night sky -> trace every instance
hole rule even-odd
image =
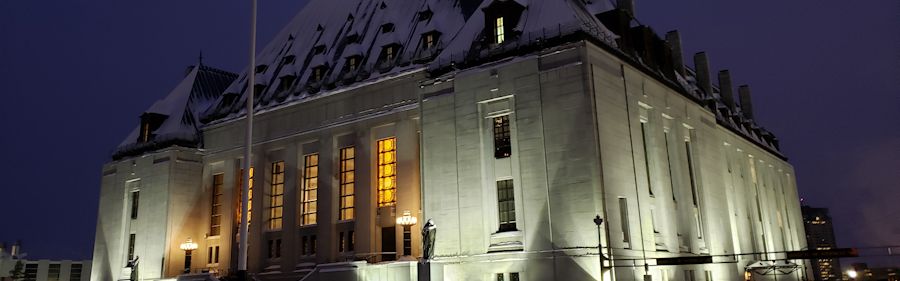
[[[95,0],[91,1],[50,0],[0,1],[0,158],[0,241],[22,240],[29,258],[90,259],[92,252],[102,164],[110,160],[110,152],[138,123],[138,115],[169,92],[180,80],[187,66],[196,64],[202,50],[204,64],[238,73],[246,64],[249,33],[249,1],[192,0],[136,1]],[[708,52],[713,70],[730,69],[736,85],[751,84],[757,121],[779,137],[784,152],[795,167],[801,195],[809,205],[830,208],[835,221],[839,246],[900,245],[900,73],[900,2],[893,0],[844,1],[826,0],[758,1],[636,0],[636,14],[640,21],[653,27],[660,34],[673,29],[681,30],[686,62],[696,51]],[[300,0],[260,0],[258,50],[266,44],[307,2]],[[900,265],[900,257],[870,261]]]

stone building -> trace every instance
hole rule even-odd
[[[705,53],[695,54],[692,68],[684,65],[678,32],[667,33],[664,39],[633,19],[634,9],[628,1],[537,0],[433,0],[335,1],[313,0],[258,54],[258,63],[237,76],[203,66],[191,69],[183,82],[166,98],[141,116],[141,123],[104,168],[93,280],[127,279],[125,264],[138,258],[141,279],[170,279],[186,271],[224,275],[236,269],[242,161],[252,165],[248,271],[263,280],[420,280],[415,259],[422,255],[420,226],[429,218],[438,227],[434,258],[428,265],[430,280],[598,280],[632,280],[645,277],[654,280],[770,280],[775,268],[778,280],[802,279],[801,261],[784,261],[784,251],[806,248],[793,169],[778,148],[777,138],[754,122],[749,87],[738,87],[738,104],[728,71],[718,71],[715,86]],[[251,160],[243,159],[247,91],[256,92]],[[412,228],[398,224],[418,218]],[[255,86],[246,85],[250,74],[255,75]],[[598,227],[592,220],[599,215],[605,221]],[[679,265],[689,259],[709,261]],[[181,244],[197,246],[188,253]]]

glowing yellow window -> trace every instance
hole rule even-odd
[[[378,155],[378,207],[389,206],[394,206],[396,203],[396,169],[397,165],[396,160],[396,138],[390,138],[381,140],[377,141]]]
[[[272,171],[271,192],[269,197],[270,201],[269,208],[269,229],[281,229],[282,225],[283,211],[284,185],[284,162],[282,161],[272,163]]]
[[[304,168],[301,198],[301,208],[300,225],[307,225],[316,224],[317,220],[317,198],[318,176],[318,154],[309,154],[304,157]]]
[[[503,43],[505,39],[504,22],[504,18],[499,16],[496,20],[495,30],[496,38],[496,44],[501,44]]]
[[[243,173],[243,169],[241,169],[237,177],[236,186],[237,192],[237,205],[235,217],[237,226],[241,223],[242,202],[242,195]],[[248,225],[252,218],[253,182],[254,169],[255,168],[251,167],[249,173],[249,182],[248,205]]]
[[[355,167],[355,150],[353,146],[349,147],[343,148],[340,151],[340,175],[339,212],[339,220],[350,220],[354,218]]]

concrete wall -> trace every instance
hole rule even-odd
[[[142,279],[156,279],[174,276],[183,268],[184,252],[177,247],[187,238],[181,233],[184,224],[188,222],[198,195],[201,167],[199,155],[195,149],[172,148],[110,163],[104,166],[98,215],[98,227],[95,240],[94,255],[93,280],[108,280],[127,279],[129,271],[123,270],[127,262],[128,246],[130,234],[135,234],[134,256],[139,258],[139,272]],[[139,192],[137,218],[132,218],[132,192]]]
[[[717,280],[736,280],[743,278],[744,266],[754,261],[776,259],[784,255],[741,255],[735,260],[715,260],[718,264],[683,266],[655,266],[655,258],[701,255],[726,255],[797,250],[805,248],[792,166],[717,123],[714,114],[658,80],[588,42],[561,47],[550,53],[508,60],[435,79],[423,88],[423,96],[424,195],[425,217],[434,219],[438,228],[437,259],[446,280],[493,280],[497,273],[519,272],[522,280],[573,279],[597,279],[597,229],[591,219],[598,214],[606,220],[600,232],[607,256],[615,261],[609,273],[626,280],[650,274],[654,280],[679,280],[692,273],[698,280],[710,275]],[[515,184],[517,231],[497,233],[496,179],[511,177]],[[513,151],[507,165],[494,158],[491,127],[485,120],[500,114],[510,115]],[[752,179],[750,161],[754,161],[755,183]],[[756,195],[762,204],[757,212]],[[650,270],[643,271],[645,259]]]

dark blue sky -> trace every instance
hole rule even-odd
[[[26,1],[0,1],[0,94],[4,100],[0,112],[0,203],[0,242],[22,239],[31,258],[91,258],[101,166],[109,160],[109,153],[138,123],[138,115],[177,84],[186,66],[195,64],[202,49],[205,64],[238,73],[247,63],[249,1],[194,0],[190,1],[34,0]],[[751,84],[757,120],[781,139],[782,148],[796,169],[801,194],[810,205],[832,208],[840,244],[847,246],[900,245],[900,203],[900,107],[900,2],[889,0],[847,1],[824,0],[758,1],[636,0],[638,19],[662,34],[671,29],[680,29],[687,59],[696,51],[708,51],[714,70],[730,69],[736,85]],[[259,49],[306,3],[300,0],[260,0]]]

